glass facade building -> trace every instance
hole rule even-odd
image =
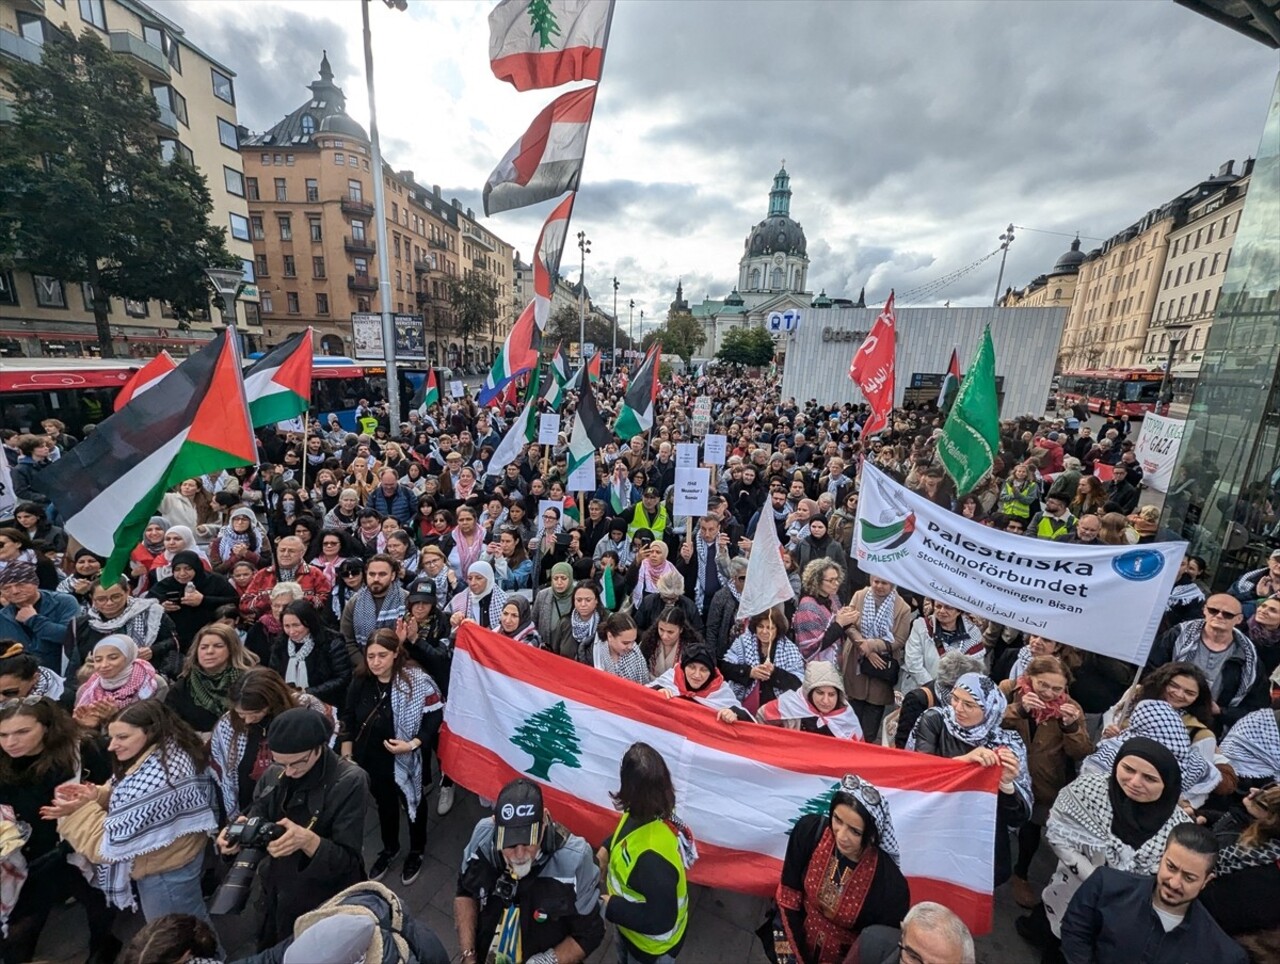
[[[1280,547],[1280,80],[1278,76],[1263,129],[1261,141],[1198,380],[1190,402],[1188,424],[1164,511],[1164,525],[1188,539],[1192,552],[1207,558],[1213,589],[1225,587],[1242,572],[1265,566],[1271,551]]]

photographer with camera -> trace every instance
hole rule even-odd
[[[605,927],[598,908],[599,871],[588,843],[554,822],[544,806],[540,786],[524,778],[508,783],[498,795],[493,816],[477,823],[464,854],[453,908],[462,964],[474,964],[494,958],[532,964],[574,964],[582,961],[602,943]]]
[[[238,856],[213,901],[213,914],[238,913],[244,906],[261,858],[270,857],[262,869],[266,913],[259,936],[259,949],[270,947],[292,932],[293,921],[350,885],[364,879],[363,842],[369,780],[363,770],[342,758],[327,746],[333,730],[328,720],[316,710],[300,707],[281,712],[269,725],[267,740],[273,764],[258,781],[253,802],[246,814],[220,832],[216,844],[221,854]]]

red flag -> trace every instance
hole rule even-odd
[[[165,349],[160,354],[136,371],[121,388],[114,401],[114,411],[119,411],[135,396],[153,387],[166,375],[178,366]]]
[[[530,127],[512,146],[491,174],[483,190],[483,205],[487,216],[541,202],[577,188],[596,96],[596,86],[564,93],[539,113]]]
[[[894,309],[894,293],[891,289],[890,296],[868,335],[852,359],[849,373],[850,377],[859,387],[871,407],[872,415],[863,428],[862,437],[873,436],[887,427],[895,392],[894,374],[896,339],[896,319]]]

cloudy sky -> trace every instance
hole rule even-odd
[[[1254,155],[1277,70],[1277,53],[1165,0],[1054,0],[851,2],[832,0],[618,0],[572,231],[585,230],[593,242],[585,273],[590,291],[608,307],[613,276],[648,318],[663,317],[679,277],[690,300],[722,296],[735,284],[745,236],[766,213],[770,182],[783,157],[792,179],[792,214],[806,229],[812,290],[854,297],[865,284],[869,305],[883,300],[892,286],[902,296],[962,269],[999,247],[998,236],[1009,222],[1022,228],[1009,252],[1004,284],[1022,285],[1049,268],[1078,231],[1092,247],[1217,170],[1222,162]],[[480,212],[482,186],[494,165],[557,91],[516,92],[488,70],[488,2],[409,0],[408,12],[396,12],[371,3],[380,125],[387,160]],[[359,0],[158,0],[196,42],[236,71],[240,122],[262,131],[303,102],[325,48],[354,117],[367,123]],[[997,256],[919,303],[988,304],[996,289]],[[550,203],[490,218],[489,226],[528,257]],[[564,274],[576,276],[578,251],[572,239],[564,257]]]

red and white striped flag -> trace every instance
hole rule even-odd
[[[491,67],[496,78],[510,82],[519,91],[553,87],[577,80],[599,80],[613,11],[613,0],[502,0],[489,15]]]
[[[888,426],[894,400],[895,390],[896,317],[894,309],[894,293],[892,289],[889,298],[863,343],[855,353],[851,362],[849,376],[859,387],[870,406],[872,414],[862,429],[862,438],[870,438]]]
[[[563,94],[540,112],[523,136],[513,145],[488,178],[483,192],[484,210],[489,215],[526,206],[556,197],[568,190],[577,190],[597,89],[593,86]]]
[[[677,814],[693,828],[700,856],[689,873],[695,883],[768,897],[775,896],[790,831],[799,816],[826,811],[840,777],[853,771],[876,786],[888,802],[913,903],[931,899],[952,908],[976,934],[990,930],[998,769],[763,725],[718,723],[705,707],[665,697],[595,669],[509,640],[469,622],[458,632],[441,752],[442,766],[459,784],[492,799],[506,782],[522,776],[538,781],[553,817],[590,841],[603,840],[619,820],[608,793],[618,787],[618,764],[630,744],[643,740],[667,759],[676,788]]]
[[[558,273],[569,224],[577,192],[566,197],[550,214],[542,226],[534,254],[533,265],[535,320],[539,331],[545,331],[549,318],[554,290],[554,279]]]

